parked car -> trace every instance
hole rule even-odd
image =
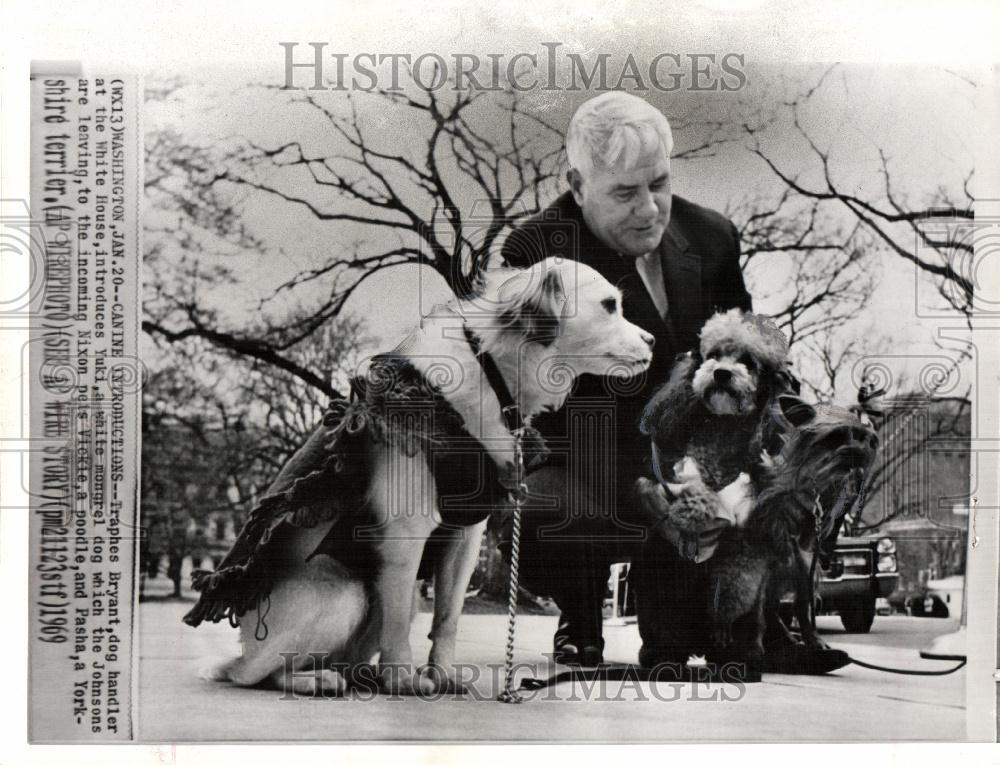
[[[859,536],[838,538],[833,557],[828,568],[822,570],[817,593],[819,597],[817,613],[838,613],[845,630],[850,633],[866,633],[870,631],[876,614],[876,601],[880,598],[889,598],[899,583],[896,555],[896,545],[892,538],[884,536]]]

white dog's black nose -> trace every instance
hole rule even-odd
[[[717,383],[722,384],[728,383],[733,377],[731,370],[725,369],[716,369],[714,372],[714,379]]]
[[[640,335],[642,339],[647,345],[651,349],[655,346],[655,337],[651,334],[643,330]]]

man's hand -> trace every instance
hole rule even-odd
[[[681,555],[698,563],[709,560],[715,551],[723,531],[731,526],[733,522],[731,515],[721,501],[716,503],[721,511],[714,517],[706,518],[696,531],[680,528],[670,519],[670,510],[671,502],[663,486],[642,476],[637,480],[636,491],[639,509],[650,528],[676,547]],[[697,484],[693,481],[677,485],[681,493]]]
[[[548,459],[550,451],[544,439],[537,429],[530,426],[525,426],[521,444],[524,463],[525,467],[530,470],[542,466]]]
[[[715,493],[719,503],[715,517],[726,520],[733,525],[742,527],[753,508],[754,500],[751,481],[748,474],[741,472],[736,479]],[[697,461],[687,456],[674,465],[674,471],[678,483],[666,486],[676,497],[688,492],[692,493],[710,491],[703,482]]]

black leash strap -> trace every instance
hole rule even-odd
[[[546,678],[523,678],[520,685],[521,690],[540,690],[570,681],[592,682],[599,681],[615,682],[628,680],[635,681],[707,682],[712,679],[712,672],[707,668],[696,666],[662,665],[656,668],[649,668],[634,665],[604,666],[589,669],[572,669],[560,672]],[[963,668],[967,662],[963,658],[956,666],[943,670],[907,670],[882,666],[865,662],[849,657],[851,663],[864,668],[882,672],[905,675],[924,676],[942,676],[951,674]]]
[[[566,670],[545,678],[523,678],[520,685],[521,690],[538,690],[551,687],[572,680],[585,682],[604,681],[660,681],[669,682],[706,681],[710,676],[709,671],[697,672],[702,668],[676,665],[663,665],[653,668],[648,668],[629,664],[624,665],[600,666],[589,669],[578,668]]]
[[[886,667],[868,663],[849,657],[852,663],[865,668],[883,672],[905,675],[928,676],[941,676],[951,674],[957,671],[966,665],[967,659],[961,659],[957,665],[945,670],[932,670],[928,671],[914,670],[905,670],[897,668]]]
[[[654,475],[658,482],[665,490],[667,498],[673,500],[674,496],[662,472],[660,453],[654,439],[650,437],[651,464]]]
[[[508,429],[513,433],[525,426],[519,408],[493,358],[489,353],[482,350],[480,340],[467,325],[462,327],[466,338],[486,377],[487,381],[497,397]]]

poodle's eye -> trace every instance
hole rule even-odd
[[[718,360],[721,354],[718,350],[711,350],[706,356],[707,359],[712,360]]]
[[[747,354],[743,354],[739,360],[742,365],[749,371],[755,371],[757,364],[753,357]]]
[[[601,306],[606,310],[608,314],[612,314],[616,313],[617,307],[617,302],[615,298],[607,298],[601,301]]]

